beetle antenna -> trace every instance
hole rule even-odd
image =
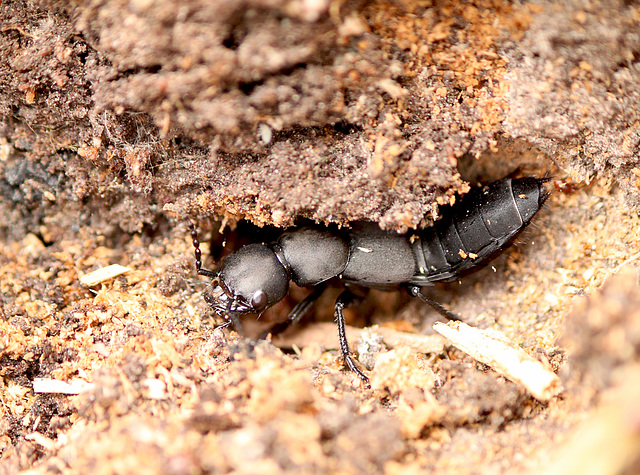
[[[205,269],[202,268],[202,257],[200,247],[200,243],[198,239],[197,231],[195,225],[188,219],[188,225],[192,239],[192,243],[194,247],[195,263],[197,274],[212,278],[216,278],[218,274],[216,272]]]

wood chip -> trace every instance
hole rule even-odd
[[[56,442],[53,440],[37,432],[33,432],[24,436],[25,439],[32,441],[38,444],[48,450],[54,450],[56,446]]]
[[[85,391],[93,389],[94,385],[93,383],[89,383],[80,379],[69,382],[52,379],[39,378],[35,378],[33,382],[33,389],[34,393],[41,393],[60,394],[75,395]]]
[[[524,351],[511,343],[502,332],[490,330],[480,330],[461,322],[451,322],[447,324],[438,322],[433,325],[435,330],[449,340],[456,346],[477,360],[491,367],[497,372],[512,381],[523,386],[537,399],[541,401],[548,401],[563,390],[558,376]]]
[[[131,269],[118,264],[114,264],[86,274],[80,278],[80,282],[84,285],[90,287],[105,282],[130,271]]]

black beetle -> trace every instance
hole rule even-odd
[[[318,227],[305,227],[285,232],[273,244],[247,244],[225,258],[216,273],[202,268],[201,253],[195,227],[189,222],[194,247],[197,273],[214,279],[211,291],[204,296],[216,312],[238,327],[240,315],[259,313],[286,297],[291,279],[299,286],[315,288],[313,292],[293,309],[286,322],[270,329],[275,333],[300,320],[324,291],[328,280],[338,277],[347,288],[336,300],[335,311],[341,351],[346,365],[367,383],[368,379],[356,365],[349,352],[343,313],[343,307],[359,302],[364,297],[351,291],[354,286],[387,290],[403,287],[412,295],[429,304],[449,319],[458,320],[457,316],[421,293],[420,288],[438,282],[449,282],[478,269],[501,253],[527,225],[549,196],[543,184],[549,180],[529,177],[518,179],[507,178],[471,190],[456,205],[442,209],[442,216],[432,227],[404,234],[383,231],[374,223],[357,222],[349,229],[341,231]]]

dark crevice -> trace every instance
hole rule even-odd
[[[640,62],[640,50],[632,50],[632,57],[623,61],[618,62],[613,69],[613,72],[624,69],[629,69]]]
[[[73,47],[76,52],[79,61],[82,65],[86,65],[87,60],[90,52],[90,46],[86,43],[85,38],[79,35],[73,35],[69,40],[69,44]]]
[[[277,77],[279,78],[289,76],[295,72],[301,69],[305,69],[308,65],[308,63],[297,63],[287,67],[283,68],[268,75],[257,81],[245,82],[239,82],[237,85],[238,89],[246,95],[250,95],[256,88],[262,85],[269,79],[272,77]]]
[[[351,123],[345,120],[343,120],[333,124],[333,129],[338,133],[346,136],[353,133],[360,133],[363,131],[363,127],[358,124]]]
[[[231,50],[234,51],[238,49],[247,35],[248,31],[247,26],[243,27],[244,13],[240,13],[236,12],[232,17],[228,19],[228,22],[230,29],[227,35],[222,41],[222,45]]]
[[[291,127],[279,132],[274,132],[272,143],[290,140],[300,141],[306,139],[313,139],[333,134],[341,136],[345,136],[356,133],[361,133],[364,128],[360,125],[351,123],[345,120],[330,125],[311,127]]]
[[[133,68],[129,68],[121,71],[119,71],[119,78],[127,77],[136,75],[141,73],[154,74],[158,73],[162,69],[162,65],[158,65],[138,66]]]
[[[236,37],[235,33],[236,29],[233,29],[226,38],[222,41],[222,45],[231,50],[237,50],[240,45],[242,41],[242,39]]]
[[[44,237],[41,232],[37,232],[39,233],[35,233],[35,235],[42,243],[45,247],[49,247],[53,245],[55,243],[52,241],[47,241]]]

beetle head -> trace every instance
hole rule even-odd
[[[256,313],[260,313],[284,298],[288,291],[289,278],[285,269],[271,249],[263,244],[251,244],[241,248],[224,259],[221,265],[220,270],[209,291],[205,293],[205,300],[211,305],[215,312],[236,323],[241,315]]]

